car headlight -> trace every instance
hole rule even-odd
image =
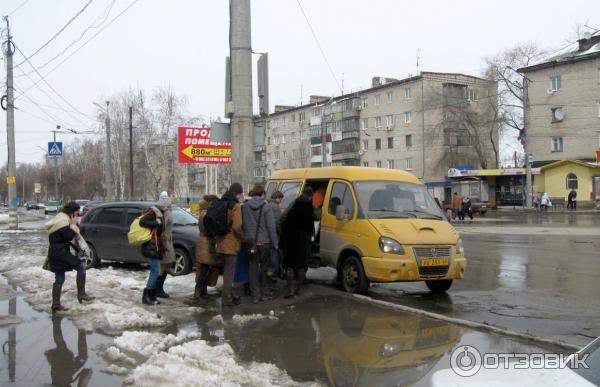
[[[381,345],[379,353],[381,357],[390,357],[395,355],[399,353],[403,348],[403,342],[398,342],[394,343],[386,343]]]
[[[464,255],[464,250],[463,243],[461,238],[460,237],[457,241],[456,246],[456,250],[458,254]]]
[[[395,240],[391,238],[385,237],[380,237],[379,240],[379,246],[381,251],[385,253],[398,254],[402,255],[405,253],[403,248],[401,244]]]

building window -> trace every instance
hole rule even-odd
[[[404,89],[405,99],[410,99],[412,98],[411,89],[412,88],[408,87]]]
[[[281,138],[281,144],[285,144],[286,142],[286,135],[282,135]]]
[[[551,108],[552,120],[551,122],[553,123],[562,122],[564,118],[564,114],[561,107],[556,107],[558,108]]]
[[[299,133],[297,131],[292,134],[291,142],[297,142],[299,139]]]
[[[562,152],[563,150],[563,137],[555,137],[551,139],[551,148],[552,152]]]
[[[388,137],[387,140],[387,145],[388,149],[393,149],[394,145],[394,138],[392,137]]]
[[[380,95],[375,95],[374,98],[374,104],[375,106],[379,106],[380,104]]]
[[[381,126],[381,117],[375,117],[375,128],[380,128]]]
[[[559,76],[555,76],[550,78],[550,90],[554,92],[555,91],[561,90],[562,84],[561,85],[562,81],[560,74]]]
[[[366,98],[362,98],[362,108],[365,109],[368,107],[368,98],[364,97]]]
[[[283,153],[283,158],[284,160],[287,159],[287,151],[284,150]]]
[[[569,173],[566,178],[566,187],[568,190],[577,189],[578,189],[578,180],[576,175],[572,173]]]
[[[369,162],[366,162],[366,161],[362,163],[363,167],[369,167]]]
[[[405,160],[405,170],[409,171],[412,170],[413,166],[412,162],[412,158],[409,158]]]
[[[410,124],[412,121],[412,112],[405,112],[404,114],[405,122],[406,124]]]
[[[363,130],[367,130],[368,128],[368,118],[365,118],[361,120],[361,129]],[[600,102],[599,103],[600,105]]]
[[[281,120],[281,125],[285,127],[287,118],[288,117],[284,116],[281,118],[282,122]]]
[[[475,89],[470,89],[468,90],[469,94],[469,100],[472,101],[477,101],[478,99],[478,91]]]
[[[278,151],[276,151],[274,155],[275,159],[275,160],[279,160],[280,158],[280,152]]]
[[[389,92],[386,94],[387,98],[387,103],[389,104],[393,103],[393,93],[391,92]]]
[[[368,140],[363,140],[362,143],[362,150],[368,150]]]
[[[382,166],[382,162],[380,161],[376,161],[376,166],[377,168],[381,168]]]
[[[267,137],[267,145],[271,145],[271,137]]]
[[[271,161],[271,154],[269,153],[267,153],[267,161]]]
[[[314,146],[316,147],[311,147],[311,155],[314,156],[320,156],[322,154],[321,150],[321,146]]]
[[[316,107],[312,109],[312,117],[317,117],[321,116],[321,109],[320,107]]]
[[[412,147],[412,135],[406,135],[405,138],[406,146],[407,148]]]
[[[299,122],[301,122],[305,121],[305,112],[300,112],[299,115]]]
[[[297,115],[293,114],[291,116],[291,121],[294,122],[296,121],[296,116]]]
[[[394,116],[392,115],[387,115],[386,118],[386,126],[388,127],[392,127],[394,124]]]
[[[395,167],[395,160],[388,160],[388,169],[394,169]]]
[[[379,150],[381,149],[381,139],[376,139],[376,149]]]

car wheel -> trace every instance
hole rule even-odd
[[[192,265],[190,258],[187,252],[183,249],[179,248],[175,248],[175,261],[172,266],[170,272],[174,276],[184,275],[190,273]]]
[[[363,294],[367,292],[369,282],[365,275],[362,263],[358,257],[354,256],[350,256],[344,260],[342,267],[342,285],[345,291],[351,293]]]
[[[97,255],[94,247],[90,244],[88,244],[90,251],[90,255],[84,258],[83,261],[85,265],[86,269],[86,270],[92,268],[101,266],[100,265],[100,260]]]
[[[425,281],[427,286],[432,293],[442,293],[448,291],[451,286],[453,281],[451,280],[436,280],[434,281]]]

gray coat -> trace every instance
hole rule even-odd
[[[256,234],[257,221],[261,205],[263,205],[259,231],[258,232],[257,244],[271,244],[274,246],[278,246],[279,241],[276,229],[275,214],[274,216],[273,209],[260,197],[252,197],[251,200],[245,203],[242,207],[244,238],[247,241],[254,241]]]

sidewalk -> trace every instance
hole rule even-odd
[[[559,209],[555,207],[556,208],[550,208],[546,213],[553,214],[551,213],[564,214],[600,214],[600,209],[586,208],[578,209],[574,211],[563,208]],[[540,213],[539,209],[530,209],[520,206],[512,207],[514,206],[499,206],[493,210],[489,210],[488,213],[496,211],[506,213],[508,212],[519,213],[525,212],[530,213]]]

